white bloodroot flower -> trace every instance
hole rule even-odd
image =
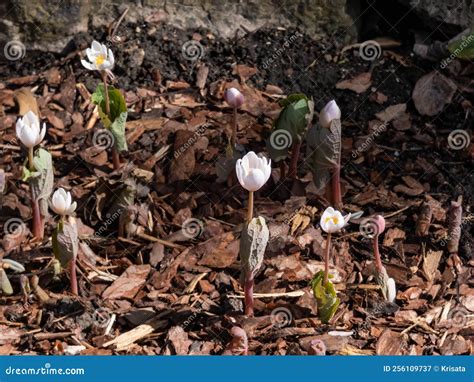
[[[319,117],[319,121],[321,126],[327,128],[329,128],[332,120],[341,118],[341,111],[337,104],[336,104],[335,100],[331,100],[331,101],[327,103],[321,111]]]
[[[86,54],[89,61],[81,60],[82,65],[89,70],[109,71],[113,69],[114,63],[114,56],[112,50],[107,48],[107,46],[96,41],[93,41],[91,47],[86,49]]]
[[[396,284],[393,278],[389,278],[387,281],[387,298],[389,302],[394,302],[396,297],[397,292],[396,288]]]
[[[339,211],[335,210],[331,207],[328,207],[324,212],[321,217],[320,221],[320,225],[323,231],[327,233],[334,233],[340,231],[350,219],[350,213],[345,219]]]
[[[45,135],[46,131],[46,125],[47,124],[43,123],[43,127],[44,128],[40,129],[40,123],[37,115],[32,111],[28,111],[23,117],[18,119],[16,123],[16,134],[18,139],[28,148],[32,148],[40,143],[43,139]]]
[[[242,106],[245,100],[245,99],[242,93],[237,89],[232,87],[232,88],[227,89],[224,95],[225,100],[230,106],[234,108],[238,108]]]
[[[258,156],[252,151],[245,155],[242,159],[237,160],[236,165],[236,171],[237,177],[242,187],[248,191],[253,192],[259,190],[268,180],[271,174],[271,160],[267,160],[267,158]]]
[[[77,205],[75,201],[73,204],[70,192],[66,192],[63,188],[58,188],[54,193],[52,197],[52,202],[51,206],[55,213],[62,216],[71,215],[75,210]]]

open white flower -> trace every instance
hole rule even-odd
[[[331,100],[331,101],[327,103],[321,111],[319,117],[320,124],[322,127],[329,128],[332,120],[341,118],[341,111],[337,104],[336,104],[335,100]]]
[[[54,193],[52,197],[52,202],[51,206],[54,211],[59,215],[71,215],[75,210],[77,205],[75,201],[73,204],[70,192],[66,192],[63,188],[58,188]]]
[[[91,47],[91,48],[86,49],[86,54],[89,61],[81,60],[82,65],[86,68],[90,70],[100,70],[98,71],[107,70],[111,70],[114,65],[114,57],[113,52],[104,45],[96,41],[93,41]]]
[[[237,160],[236,165],[236,171],[237,177],[242,187],[249,191],[253,192],[259,190],[268,180],[271,174],[271,161],[264,157],[259,157],[252,151],[245,155],[242,159]]]
[[[226,90],[224,97],[226,101],[230,106],[234,108],[238,108],[243,105],[245,99],[242,93],[237,89],[232,87]]]
[[[388,278],[387,283],[387,298],[389,302],[394,302],[396,297],[397,292],[396,288],[396,284],[393,278]]]
[[[45,135],[46,131],[46,125],[47,124],[43,123],[43,127],[44,128],[40,129],[40,123],[37,115],[32,111],[28,111],[23,117],[18,119],[16,123],[16,133],[17,137],[27,148],[31,148],[39,144],[43,139]]]
[[[343,228],[346,222],[340,211],[335,210],[331,207],[328,207],[324,212],[321,217],[320,221],[320,225],[323,230],[328,233],[334,233],[339,231]],[[350,214],[349,217],[350,219]]]

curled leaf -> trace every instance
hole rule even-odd
[[[340,301],[336,294],[333,284],[329,281],[324,285],[324,271],[318,271],[313,278],[310,284],[312,288],[314,296],[317,302],[318,310],[318,315],[323,323],[328,323],[334,315],[339,305]],[[327,277],[332,278],[332,274]]]
[[[124,151],[128,150],[125,133],[125,127],[128,114],[125,99],[120,91],[113,86],[109,86],[108,90],[110,110],[110,115],[107,115],[106,110],[106,101],[104,84],[100,83],[97,87],[95,92],[92,95],[91,99],[93,103],[99,106],[99,115],[105,128],[109,129],[114,138],[114,146],[119,151]]]
[[[57,260],[58,260],[63,268],[67,266],[72,261],[74,261],[77,256],[78,250],[78,232],[74,217],[69,217],[68,221],[60,221],[53,232],[52,239],[52,243],[53,251]]]
[[[325,128],[319,125],[316,127],[312,127],[308,132],[307,138],[309,162],[312,169],[314,182],[318,190],[322,190],[331,180],[331,171],[339,166],[341,157],[341,124],[339,119],[332,120],[329,128]]]
[[[253,279],[263,263],[264,254],[269,238],[269,232],[264,218],[260,216],[253,219],[243,227],[240,243],[240,251],[239,251],[242,269],[242,277],[246,280]]]
[[[301,142],[308,125],[312,122],[314,111],[314,104],[312,100],[307,98],[304,94],[297,93],[290,95],[279,103],[283,107],[278,118],[275,122],[272,133],[266,143],[268,151],[272,160],[276,162],[286,159],[288,155],[290,147],[295,143]]]
[[[50,153],[45,149],[39,148],[35,153],[33,160],[34,170],[30,171],[25,166],[23,169],[23,181],[29,181],[32,192],[33,198],[39,202],[42,216],[48,216],[48,201],[53,190],[54,180],[54,173],[52,157]]]

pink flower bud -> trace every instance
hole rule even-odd
[[[327,103],[321,111],[320,114],[319,118],[320,124],[322,127],[329,128],[332,120],[341,118],[341,111],[335,101],[336,100],[331,100],[331,101]]]
[[[380,215],[376,215],[373,220],[375,224],[376,228],[376,235],[378,235],[384,232],[385,228],[385,219]]]
[[[238,89],[234,88],[230,88],[228,89],[227,89],[224,96],[225,100],[230,106],[234,108],[238,108],[242,106],[245,100],[244,96],[243,95]]]

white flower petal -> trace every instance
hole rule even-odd
[[[244,185],[244,181],[245,171],[243,168],[241,159],[238,159],[236,163],[236,174],[240,184],[241,184],[241,186],[245,188]]]
[[[46,123],[43,123],[43,126],[39,135],[39,140],[37,144],[38,144],[44,139],[46,132]]]
[[[250,191],[254,191],[253,192],[258,190],[262,187],[265,182],[265,178],[264,174],[261,170],[257,169],[251,169],[249,173],[245,176],[244,180],[244,184],[243,186],[246,190]]]
[[[65,196],[64,193],[66,192],[61,188],[59,188],[59,189],[55,191],[52,197],[52,208],[56,213],[63,216],[67,208]]]
[[[86,51],[86,55],[90,63],[91,61],[91,63],[95,62],[95,59],[98,53],[89,48],[87,48]]]
[[[70,192],[66,192],[66,196],[65,201],[66,199],[66,205],[68,209],[71,205],[72,200]]]
[[[108,55],[107,57],[109,62],[111,66],[110,70],[111,68],[112,70],[112,66],[113,67],[115,62],[114,55],[111,49],[108,49]]]
[[[387,298],[389,302],[394,302],[396,298],[397,291],[396,288],[396,284],[393,278],[389,278],[387,281]]]
[[[91,45],[91,47],[92,51],[98,53],[102,53],[102,43],[101,45],[98,41],[94,40]]]
[[[82,65],[87,69],[90,70],[94,70],[98,69],[94,65],[90,63],[85,60],[81,60]]]
[[[28,148],[34,147],[36,143],[37,139],[37,135],[35,131],[30,126],[26,125],[25,124],[21,130],[19,137],[18,137],[24,145]]]
[[[255,168],[259,168],[260,159],[259,158],[255,153],[255,152],[252,151],[245,155],[246,158],[247,156],[248,160],[249,169]]]
[[[75,202],[73,202],[67,210],[67,215],[72,215],[75,210],[77,206],[77,203]]]

